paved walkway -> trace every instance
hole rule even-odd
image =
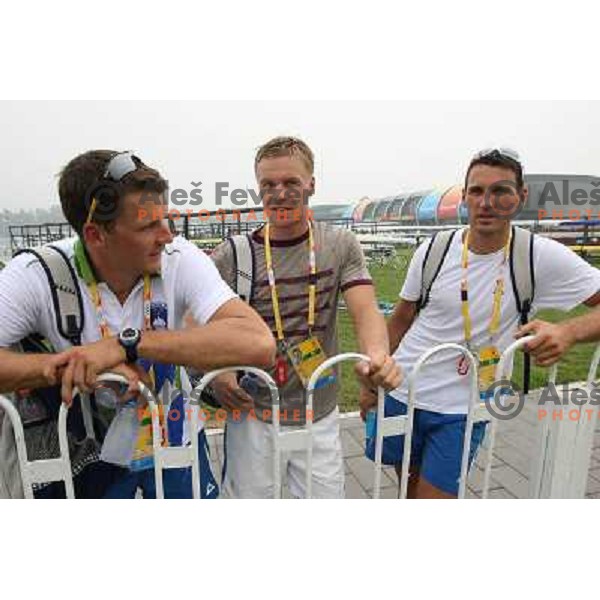
[[[528,481],[536,445],[537,407],[533,402],[528,402],[518,417],[509,421],[501,421],[498,426],[493,461],[489,497],[507,499],[528,498]],[[346,414],[340,417],[341,436],[344,455],[346,482],[346,499],[366,499],[372,497],[373,483],[373,463],[364,457],[364,425],[356,413]],[[586,494],[586,498],[600,498],[600,421],[596,428]],[[221,430],[212,430],[208,436],[215,475],[221,473],[223,453],[223,436]],[[483,481],[483,470],[480,456],[469,475],[467,498],[480,498]],[[398,493],[397,479],[393,467],[384,467],[382,477],[381,498],[396,498]]]

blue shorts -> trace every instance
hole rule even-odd
[[[138,488],[141,489],[144,499],[152,499],[156,497],[154,468],[137,471],[115,467],[119,472],[103,495],[103,499],[118,499],[135,498]],[[163,469],[163,481],[165,499],[193,499],[191,468]],[[204,430],[198,433],[198,445],[201,497],[203,499],[213,499],[218,497],[219,489],[210,465],[209,451]]]
[[[411,456],[411,469],[417,470],[424,479],[432,485],[449,494],[457,495],[458,491],[466,421],[466,414],[444,414],[416,408],[414,415]],[[402,464],[403,455],[404,435],[383,437],[382,463],[387,465]],[[473,425],[469,458],[469,468],[484,437],[486,424],[480,422]],[[386,394],[384,414],[388,417],[407,414],[407,405]],[[376,421],[372,432],[368,432],[365,453],[370,460],[375,460]]]

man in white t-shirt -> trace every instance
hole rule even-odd
[[[508,260],[510,237],[512,233],[510,218],[498,215],[490,198],[500,197],[504,215],[512,215],[528,195],[523,182],[523,170],[518,154],[508,149],[491,149],[475,155],[467,170],[463,200],[468,206],[469,225],[453,237],[439,272],[432,285],[428,302],[419,313],[416,308],[421,297],[423,262],[431,241],[424,242],[414,254],[395,310],[388,323],[390,342],[396,360],[405,374],[404,383],[386,398],[386,415],[406,413],[409,378],[414,364],[425,351],[445,342],[464,344],[480,359],[480,376],[484,365],[489,363],[492,376],[500,354],[518,335],[519,315],[511,285]],[[426,498],[451,498],[457,495],[470,382],[467,364],[464,357],[450,351],[434,355],[422,370],[416,388],[416,407],[411,457],[411,475],[409,481],[409,497]],[[535,236],[533,251],[535,286],[532,313],[545,308],[570,310],[581,304],[594,307],[600,300],[600,272],[563,245],[548,238]],[[536,338],[529,343],[532,354],[540,356],[542,365],[554,361],[575,341],[568,325],[552,326],[535,321],[522,331],[543,332],[543,342]],[[401,466],[403,438],[397,435],[384,441],[384,462]],[[483,437],[485,425],[480,423],[474,427],[470,457],[471,462]],[[362,413],[373,406],[374,398],[370,390],[363,389],[361,399]],[[367,447],[367,455],[373,458],[374,436]]]
[[[70,403],[74,387],[85,392],[93,391],[98,374],[109,371],[122,373],[130,381],[129,392],[133,394],[140,376],[148,379],[166,403],[175,402],[173,391],[186,384],[185,370],[177,366],[190,366],[204,371],[243,363],[267,368],[274,360],[275,343],[269,330],[255,312],[239,299],[223,281],[214,265],[195,245],[181,238],[174,238],[163,213],[167,183],[159,173],[131,154],[96,149],[78,156],[68,163],[60,175],[59,194],[63,211],[78,237],[55,244],[71,265],[81,289],[84,326],[77,346],[72,345],[62,333],[55,313],[51,287],[41,262],[29,253],[16,256],[0,273],[0,393],[59,385],[63,401]],[[147,419],[138,414],[139,430],[130,467],[99,463],[95,472],[79,488],[84,497],[133,497],[140,487],[147,498],[154,495],[151,448]],[[184,444],[194,432],[188,432],[184,409],[185,398],[177,397],[178,419],[171,412],[164,427],[169,443]],[[34,332],[49,340],[56,353],[24,354],[11,351],[10,347]],[[192,491],[180,470],[165,472],[166,497],[190,497]],[[182,330],[182,317],[189,311],[201,327]],[[215,495],[209,474],[204,473],[208,488],[203,490],[203,496]],[[200,459],[205,469],[209,469],[208,461]]]

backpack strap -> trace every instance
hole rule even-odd
[[[535,289],[535,277],[534,270],[533,249],[534,235],[529,231],[519,227],[513,226],[510,254],[510,272],[515,300],[522,324],[526,323],[531,310]]]
[[[31,249],[23,249],[14,254],[32,254],[40,264],[46,275],[51,293],[54,312],[59,334],[72,345],[80,345],[84,324],[84,316],[83,299],[77,275],[68,257],[59,247],[47,245]],[[92,396],[90,404],[85,403],[72,409],[69,416],[69,429],[79,437],[85,432],[87,438],[96,439],[92,410],[96,410],[95,402]],[[39,397],[52,421],[57,419],[61,401],[58,386],[54,386],[39,390]],[[21,341],[21,346],[24,351],[37,352],[49,352],[48,343],[39,335],[33,334]]]
[[[231,246],[233,255],[235,278],[235,291],[245,303],[251,304],[254,296],[255,281],[256,263],[254,248],[249,235],[239,234],[226,238]],[[221,408],[221,405],[215,393],[213,388],[209,385],[202,391],[201,400],[212,407]],[[197,372],[193,372],[192,376],[194,388],[203,375]],[[238,372],[238,381],[244,373]]]
[[[521,325],[527,324],[532,306],[535,290],[534,258],[533,254],[534,234],[527,230],[513,226],[510,253],[510,273],[515,301]],[[523,391],[526,395],[529,391],[531,362],[530,354],[524,353],[523,382]]]
[[[236,235],[227,239],[232,246],[234,261],[234,268],[236,276],[236,292],[246,303],[251,304],[254,296],[255,256],[254,249],[249,235]]]
[[[430,297],[431,288],[440,271],[454,237],[458,230],[443,230],[434,234],[431,239],[423,261],[422,270],[421,295],[417,305],[418,312],[424,309],[429,301]]]
[[[21,250],[14,255],[27,253],[33,255],[40,263],[47,277],[51,293],[58,330],[61,336],[74,345],[81,345],[81,336],[84,324],[83,298],[76,274],[68,258],[63,251],[54,246],[48,245],[33,249],[27,249]]]

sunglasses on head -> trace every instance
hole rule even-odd
[[[510,148],[504,147],[496,147],[492,148],[487,148],[478,152],[473,156],[472,161],[478,160],[484,158],[499,156],[510,160],[517,163],[520,166],[522,166],[521,159],[517,151]]]
[[[135,161],[136,160],[141,163],[140,159],[128,151],[115,154],[111,159],[106,167],[103,179],[119,183],[125,177],[139,168]],[[97,207],[97,200],[94,196],[91,203],[86,220],[86,225],[91,222]]]

